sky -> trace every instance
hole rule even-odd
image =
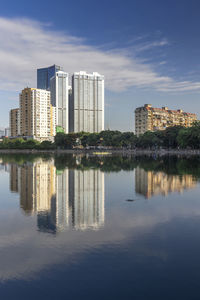
[[[0,1],[0,127],[5,127],[9,125],[9,109],[18,107],[19,92],[25,87],[36,87],[36,69],[56,64],[61,65],[65,71],[71,74],[77,71],[98,72],[105,76],[105,129],[114,129],[124,131],[134,131],[134,111],[136,107],[149,103],[157,107],[167,106],[172,109],[182,109],[188,112],[195,112],[200,119],[200,28],[200,1],[196,0],[107,0],[78,0],[74,1],[62,0],[53,1],[49,0],[31,1],[17,0]]]

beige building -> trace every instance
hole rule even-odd
[[[177,192],[181,193],[186,189],[191,189],[196,187],[197,183],[196,179],[191,175],[186,175],[186,174],[181,176],[177,175],[170,175],[163,172],[145,171],[145,170],[138,167],[137,167],[135,171],[135,189],[136,193],[143,195],[146,198],[150,198],[153,196],[160,195],[167,196],[169,192],[170,193],[173,192]]]
[[[41,141],[44,140],[51,139],[55,134],[55,111],[52,107],[50,101],[50,91],[33,88],[25,88],[20,95],[20,132],[21,136],[33,137],[33,138]]]
[[[138,137],[140,134],[144,134],[147,131],[165,130],[168,127],[181,125],[182,126],[188,127],[192,126],[193,122],[197,120],[197,118],[196,114],[183,112],[182,110],[170,110],[166,107],[158,108],[153,108],[150,104],[146,104],[142,107],[136,108],[135,113],[135,132]]]
[[[10,110],[10,127],[11,133],[10,133],[12,137],[18,137],[16,136],[20,135],[20,115],[19,108],[14,109]]]

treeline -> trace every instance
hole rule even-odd
[[[189,128],[187,128],[180,126],[169,127],[164,130],[152,132],[148,131],[142,135],[138,137],[132,132],[127,132],[113,131],[109,130],[98,133],[94,133],[90,134],[89,133],[67,134],[68,135],[61,133],[57,134],[55,138],[55,145],[61,148],[88,147],[97,147],[101,148],[107,147],[118,148],[137,149],[135,148],[149,149],[158,149],[163,148],[167,149],[171,148],[194,149],[200,149],[200,122],[195,122],[193,126]]]
[[[29,149],[46,150],[55,149],[56,147],[55,143],[53,143],[49,141],[44,141],[40,143],[39,141],[33,139],[29,139],[27,140],[22,138],[18,138],[14,139],[4,138],[2,142],[0,144],[0,149]]]
[[[195,122],[192,127],[188,128],[180,126],[169,127],[165,130],[152,132],[148,131],[138,137],[132,132],[124,132],[108,130],[97,133],[84,133],[86,132],[65,134],[63,133],[57,133],[54,142],[44,141],[41,143],[33,139],[25,140],[23,138],[11,139],[5,138],[0,144],[0,149],[39,149],[37,150],[55,149],[94,148],[92,147],[101,149],[106,148],[116,148],[135,149],[139,148],[144,149],[161,149],[159,148],[172,149],[180,148],[183,149],[200,149],[200,122]]]

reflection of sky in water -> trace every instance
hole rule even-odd
[[[0,187],[1,191],[0,204],[0,269],[1,289],[5,295],[10,295],[9,284],[12,286],[13,296],[20,291],[32,292],[30,296],[48,297],[68,295],[66,289],[68,289],[69,300],[76,296],[79,300],[83,295],[87,295],[88,288],[100,292],[93,299],[100,299],[104,290],[108,297],[120,298],[121,292],[127,300],[136,294],[136,299],[145,299],[145,289],[149,290],[150,295],[156,297],[156,283],[158,293],[168,289],[169,294],[164,295],[161,299],[170,295],[170,283],[172,289],[184,290],[181,281],[187,281],[195,290],[199,277],[197,272],[200,266],[199,256],[200,244],[200,214],[199,183],[192,184],[179,193],[176,189],[165,196],[162,192],[147,199],[141,194],[135,192],[135,171],[123,171],[116,173],[103,173],[97,169],[83,171],[66,169],[61,172],[56,172],[52,163],[45,162],[40,165],[35,162],[35,171],[32,163],[25,172],[27,181],[20,182],[11,176],[11,171],[13,176],[24,174],[18,173],[19,169],[12,166],[5,171],[1,171]],[[22,194],[28,197],[27,192],[31,192],[31,198],[22,199]],[[189,292],[186,286],[182,298],[186,297]],[[18,192],[11,192],[9,188],[18,189]],[[26,203],[27,199],[32,200],[32,203]],[[128,199],[136,200],[132,202],[125,201]],[[38,180],[44,183],[41,187]],[[41,292],[46,288],[46,294]],[[29,187],[24,183],[28,181]]]

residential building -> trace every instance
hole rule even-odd
[[[20,95],[20,135],[22,136],[31,137],[40,141],[50,139],[53,137],[55,130],[53,129],[54,119],[55,118],[53,109],[51,109],[50,96],[50,91],[40,89],[32,88],[25,88]]]
[[[19,108],[14,109],[10,110],[10,127],[11,135],[12,137],[16,137],[20,135],[20,113]]]
[[[136,108],[135,113],[135,132],[138,137],[140,134],[144,134],[147,131],[165,130],[167,127],[176,126],[181,125],[179,126],[190,127],[197,119],[197,118],[196,114],[184,112],[184,111],[180,109],[178,110],[171,110],[166,107],[158,108],[153,108],[150,104],[146,104],[142,107]]]
[[[104,76],[96,73],[89,74],[83,71],[73,73],[72,80],[72,95],[70,96],[69,107],[69,131],[72,132],[81,132],[81,131],[93,133],[94,132],[99,132],[104,130]]]
[[[69,120],[69,112],[68,105],[69,107],[68,94],[68,89],[69,91],[68,82],[68,74],[62,71],[58,71],[51,79],[50,81],[51,101],[52,106],[54,107],[55,113],[56,132],[61,131],[65,132],[63,133],[67,133],[69,132],[68,128]]]
[[[37,88],[40,89],[44,89],[49,90],[50,88],[50,80],[54,75],[55,77],[55,73],[63,69],[61,67],[56,65],[52,65],[52,66],[44,68],[37,69]]]

